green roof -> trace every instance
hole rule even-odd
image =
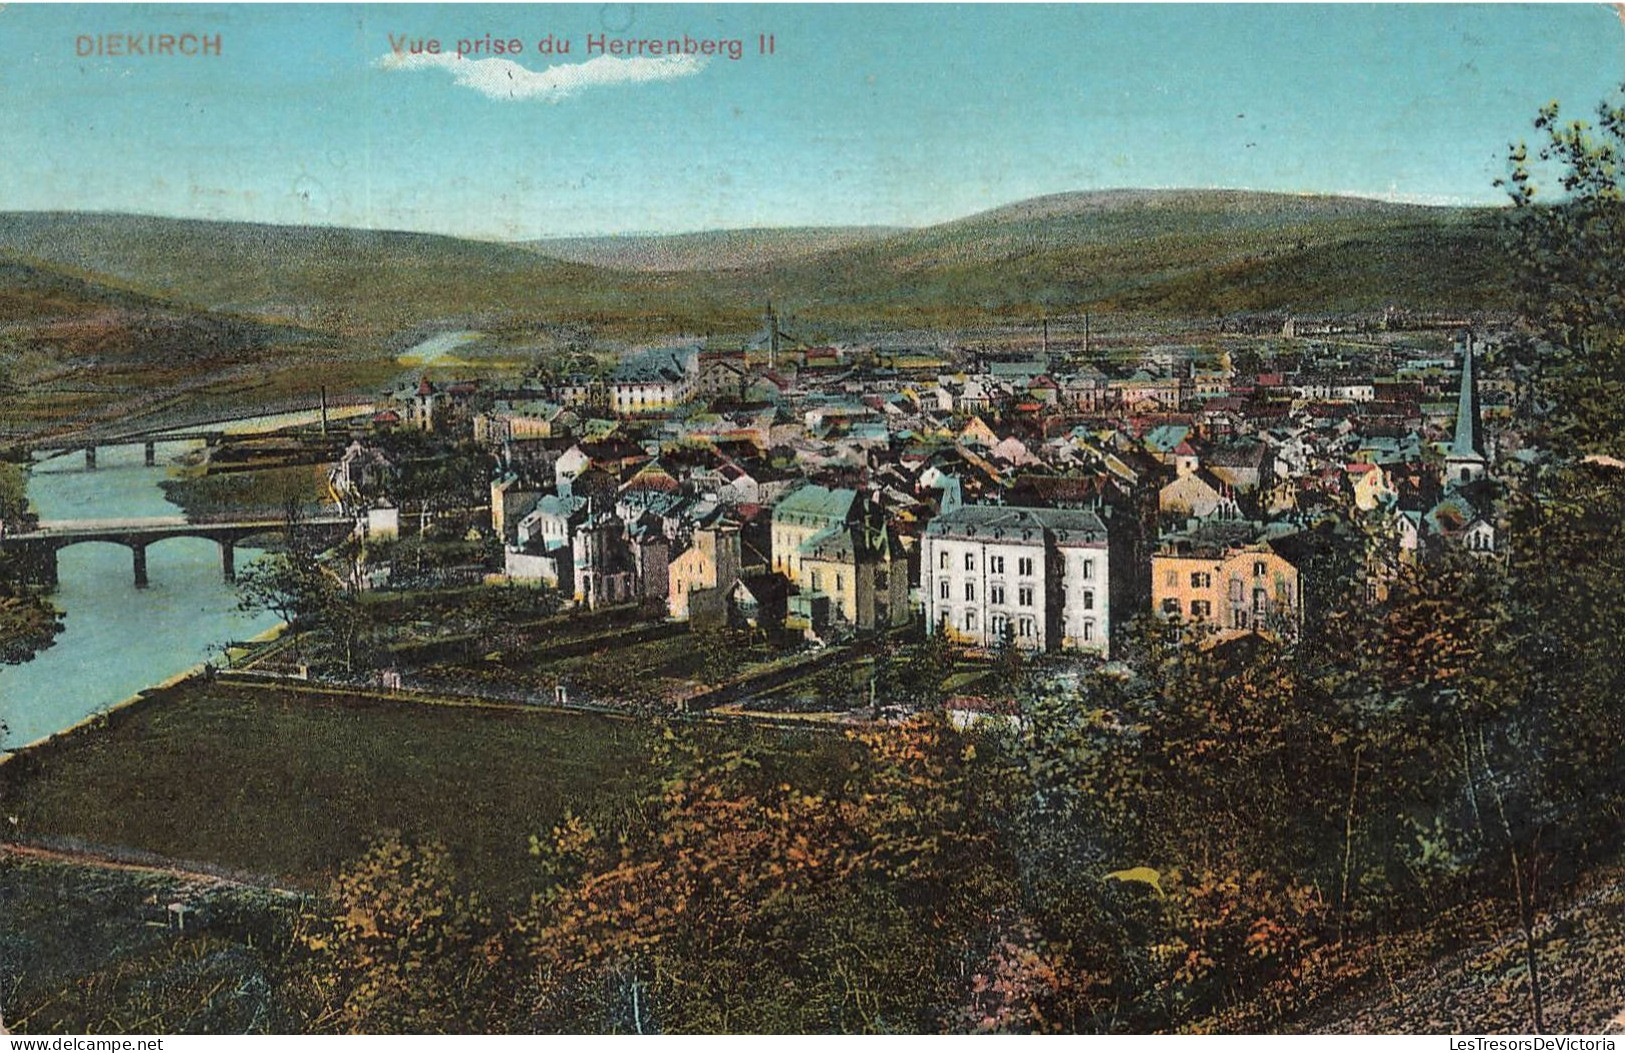
[[[845,520],[850,513],[857,495],[854,490],[842,488],[833,490],[814,484],[809,484],[790,493],[774,507],[774,517],[793,515],[828,518],[832,520]]]

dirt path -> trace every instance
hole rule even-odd
[[[178,880],[231,888],[258,890],[290,898],[301,898],[304,893],[277,885],[269,879],[244,876],[234,877],[188,868],[174,863],[153,861],[137,861],[119,857],[114,854],[89,850],[63,849],[0,841],[0,860],[21,859],[93,867],[101,869],[153,875]]]

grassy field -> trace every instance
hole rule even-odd
[[[383,829],[445,841],[462,871],[496,902],[512,903],[537,888],[528,837],[545,832],[567,811],[610,816],[639,796],[647,782],[654,731],[649,723],[587,715],[455,708],[188,682],[68,740],[0,767],[0,804],[24,837],[71,838],[91,845],[124,846],[180,860],[205,862],[318,889]],[[787,779],[820,783],[843,770],[846,744],[830,735],[712,727],[697,731],[715,743],[751,743],[763,747]]]

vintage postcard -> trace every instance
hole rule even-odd
[[[1625,673],[1625,25],[1614,5],[203,5],[0,5],[0,1032],[9,1036],[249,1034],[1254,1033],[1565,1035],[1564,1049],[1612,1049],[1625,1019]]]

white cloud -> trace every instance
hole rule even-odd
[[[703,57],[686,55],[622,58],[602,56],[580,63],[554,65],[537,72],[505,58],[464,59],[455,54],[404,54],[392,52],[375,61],[376,67],[386,70],[442,69],[451,73],[456,84],[473,89],[493,99],[514,101],[532,99],[556,103],[586,88],[667,80],[697,74],[707,63]]]

